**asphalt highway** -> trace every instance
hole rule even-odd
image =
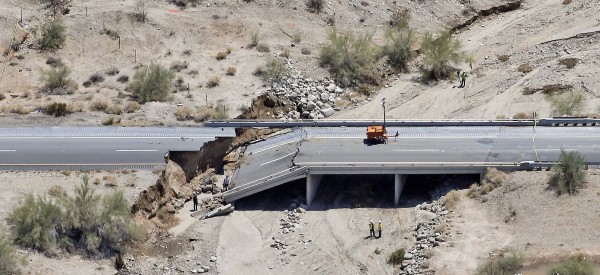
[[[533,127],[418,127],[398,128],[388,127],[389,140],[387,144],[371,145],[364,143],[365,128],[355,128],[312,128],[296,129],[282,137],[278,137],[276,141],[268,140],[251,145],[247,150],[252,152],[238,170],[234,181],[239,186],[263,179],[275,173],[289,170],[293,163],[300,166],[319,165],[374,165],[385,163],[392,165],[396,163],[485,163],[500,162],[517,163],[523,161],[557,161],[561,150],[581,152],[589,162],[600,162],[600,127],[537,127],[534,132]],[[393,137],[397,130],[400,135],[397,139]]]
[[[54,127],[52,128],[0,128],[0,167],[9,170],[11,166],[18,167],[25,165],[34,166],[75,164],[79,165],[96,164],[143,164],[152,165],[164,163],[164,154],[168,151],[184,151],[199,150],[203,144],[218,137],[234,136],[234,129],[184,128],[164,128],[152,127],[148,128],[130,127],[126,128],[120,127]]]

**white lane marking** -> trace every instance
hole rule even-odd
[[[155,152],[158,150],[144,149],[118,149],[114,151],[121,152]]]
[[[16,150],[0,150],[0,152],[16,152]]]
[[[277,161],[287,157],[291,155],[296,153],[297,152],[294,152],[290,153],[286,155],[276,159],[266,162],[262,164],[259,165],[261,166]]]
[[[392,151],[399,152],[445,152],[445,150],[439,149],[397,149]]]
[[[258,149],[250,151],[253,155],[254,154],[269,150],[285,145],[292,143],[294,143],[300,141],[299,137],[298,139],[294,139],[289,141],[276,143],[268,146],[258,148]]]

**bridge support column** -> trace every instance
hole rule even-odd
[[[400,202],[400,197],[404,186],[406,181],[406,175],[400,174],[395,174],[395,186],[394,201],[396,206],[398,206]]]
[[[309,173],[307,177],[306,190],[307,194],[306,192],[307,207],[310,207],[320,183],[322,176],[323,175],[317,175],[311,174]]]

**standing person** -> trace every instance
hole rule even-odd
[[[193,211],[197,211],[198,201],[197,193],[195,191],[193,194]]]
[[[229,182],[229,176],[226,176],[225,180],[224,178],[223,187],[223,191],[227,191],[228,190]]]
[[[372,219],[369,223],[370,234],[370,238],[371,236],[372,238],[375,237],[374,223]]]
[[[459,87],[460,88],[464,88],[466,83],[467,74],[466,72],[462,72],[461,77],[461,83]]]
[[[378,238],[382,238],[381,237],[383,226],[381,220],[380,220],[378,224]]]
[[[395,135],[395,141],[396,141],[399,135],[399,134],[398,130]]]

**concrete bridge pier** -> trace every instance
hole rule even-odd
[[[307,177],[306,188],[306,193],[307,207],[309,207],[309,209],[311,205],[315,195],[318,188],[323,175],[317,175],[308,173]]]
[[[398,206],[400,201],[400,197],[404,186],[406,181],[406,175],[402,174],[395,174],[395,185],[394,202],[396,206]]]

